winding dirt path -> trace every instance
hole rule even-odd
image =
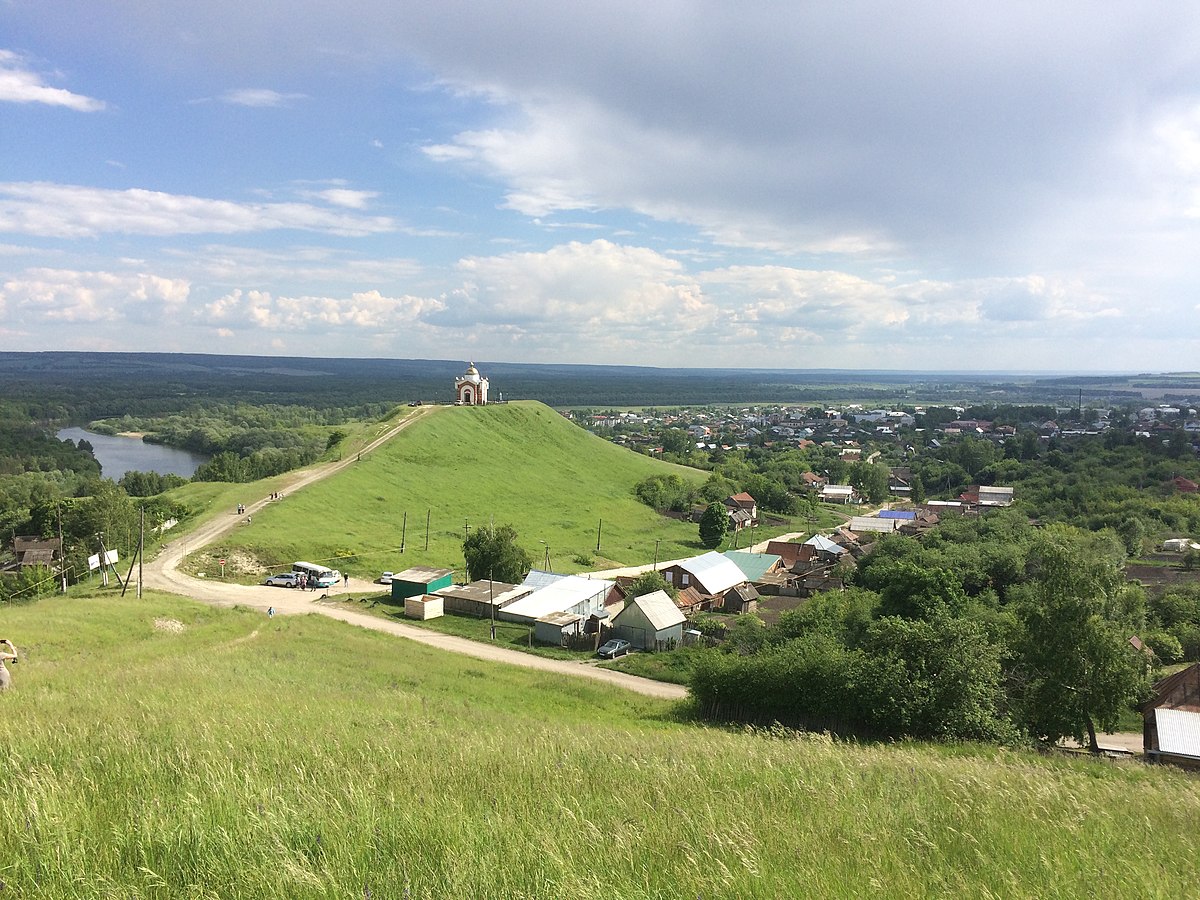
[[[549,673],[589,679],[659,699],[679,700],[685,697],[688,691],[683,686],[650,680],[577,662],[549,659],[383,619],[364,613],[324,604],[316,600],[321,595],[280,588],[229,584],[190,577],[178,569],[189,550],[193,552],[213,542],[239,525],[244,517],[219,515],[189,534],[163,547],[157,557],[144,565],[144,586],[219,606],[240,605],[265,611],[271,607],[279,614],[319,614],[354,625],[406,638],[431,647],[488,661],[503,663]],[[356,455],[346,459],[319,465],[295,473],[286,479],[282,491],[298,491],[355,463]],[[414,422],[434,411],[432,407],[421,407],[365,447],[361,454],[367,454],[394,437]],[[251,516],[271,502],[268,497],[246,506],[246,514]],[[324,591],[329,594],[361,592],[340,585],[337,590]]]

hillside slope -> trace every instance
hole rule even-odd
[[[13,690],[0,697],[7,729],[0,753],[5,789],[0,825],[0,880],[19,897],[487,897],[491,898],[842,897],[972,897],[1191,896],[1200,873],[1200,780],[1168,769],[1049,758],[988,748],[837,744],[823,738],[702,728],[681,721],[667,704],[570,680],[457,657],[317,617],[275,617],[150,594],[140,601],[110,595],[46,599],[32,606],[0,609],[0,631],[23,651]]]
[[[632,485],[649,475],[669,471],[699,483],[705,474],[634,454],[587,433],[539,402],[523,402],[479,408],[443,408],[434,410],[390,442],[325,481],[283,498],[193,564],[201,569],[217,556],[239,558],[243,553],[263,563],[289,565],[294,559],[327,560],[364,578],[414,565],[431,565],[462,569],[461,543],[467,528],[485,527],[489,522],[514,524],[522,544],[541,566],[548,544],[553,570],[564,572],[651,560],[658,539],[662,559],[701,551],[695,526],[664,518],[635,500]],[[591,567],[574,560],[576,555],[595,558]],[[429,549],[425,550],[426,516],[430,520]],[[600,553],[596,553],[597,531],[602,521]],[[354,556],[338,563],[338,552]]]

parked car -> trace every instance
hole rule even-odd
[[[597,656],[604,659],[612,659],[629,653],[631,648],[630,642],[622,639],[611,639],[601,645],[597,652]]]
[[[264,584],[270,586],[280,586],[294,588],[298,586],[299,582],[299,577],[297,573],[293,572],[287,572],[272,575],[266,578]]]
[[[388,572],[383,572],[378,581],[378,583],[385,585],[391,585],[394,573],[393,572],[387,571]]]

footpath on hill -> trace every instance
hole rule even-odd
[[[439,649],[489,661],[503,663],[549,673],[589,679],[656,698],[674,700],[682,699],[688,694],[684,686],[656,681],[576,662],[549,659],[383,619],[364,613],[313,602],[317,595],[258,585],[235,585],[191,577],[178,570],[189,549],[194,551],[206,546],[237,527],[244,520],[242,515],[219,516],[201,525],[186,537],[163,547],[157,557],[144,565],[144,587],[182,595],[218,606],[240,605],[265,611],[271,606],[279,614],[315,613],[362,627],[399,636]],[[352,456],[346,459],[319,465],[297,472],[285,482],[282,491],[289,492],[299,490],[354,464],[357,457]],[[430,407],[420,408],[362,449],[364,455],[375,450],[434,409]],[[272,501],[268,497],[246,506],[245,515],[252,516]],[[343,584],[324,592],[330,594],[359,592]]]

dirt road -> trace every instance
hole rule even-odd
[[[423,629],[322,603],[318,599],[322,594],[256,585],[251,586],[222,583],[191,577],[178,570],[188,550],[195,551],[237,527],[244,519],[233,515],[219,517],[202,525],[186,537],[163,547],[158,556],[144,565],[144,583],[146,587],[178,594],[219,606],[240,605],[265,611],[272,606],[278,614],[316,613],[348,623],[402,637],[446,651],[549,673],[585,678],[657,698],[675,700],[685,698],[687,691],[682,686],[649,680],[580,663],[550,659]],[[298,490],[355,463],[355,456],[294,473],[281,489],[285,492]],[[366,455],[432,410],[422,407],[364,448],[362,453]],[[246,506],[246,514],[251,516],[271,501],[266,498]],[[341,585],[337,593],[361,593]]]

